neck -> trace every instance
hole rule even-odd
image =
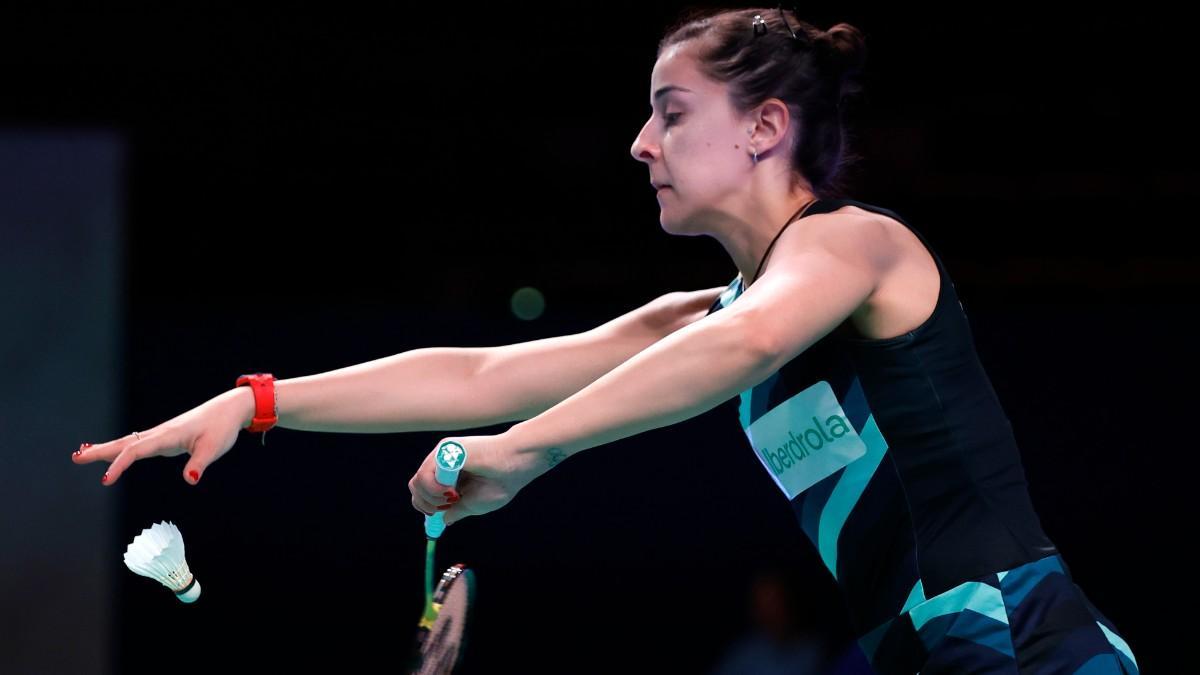
[[[754,211],[755,216],[745,223],[745,227],[718,237],[733,260],[746,288],[756,279],[756,272],[760,277],[767,262],[775,247],[771,245],[787,224],[806,214],[816,200],[816,195],[806,191],[801,191],[791,197],[766,204]]]

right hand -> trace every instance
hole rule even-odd
[[[518,452],[510,433],[486,436],[457,436],[443,438],[436,444],[408,483],[414,508],[426,515],[432,515],[439,511],[444,513],[444,522],[447,527],[464,518],[494,511],[509,503],[519,491],[548,469],[547,464],[532,453]],[[458,476],[455,487],[450,488],[437,481],[436,460],[437,449],[446,440],[458,442],[467,450],[468,456]]]
[[[192,455],[183,470],[183,480],[195,486],[208,465],[226,453],[236,441],[240,430],[248,425],[253,413],[253,397],[249,387],[239,387],[213,398],[190,410],[145,431],[139,431],[136,438],[132,433],[121,438],[83,448],[73,453],[72,460],[77,464],[86,464],[100,460],[109,461],[110,465],[101,483],[107,486],[114,484],[129,466],[136,460],[154,456],[171,457],[186,453]]]

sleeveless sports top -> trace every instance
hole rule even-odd
[[[893,620],[917,604],[980,575],[1006,570],[1057,553],[1032,507],[1012,427],[977,356],[968,322],[942,261],[919,232],[892,211],[850,199],[822,199],[812,204],[801,218],[851,205],[895,219],[913,231],[933,256],[939,270],[940,288],[935,308],[926,321],[912,331],[887,339],[869,339],[858,333],[849,319],[762,382],[740,394],[739,418],[756,456],[792,505],[799,524],[842,589],[860,644],[867,639],[878,642]],[[709,310],[709,315],[735,302],[745,288],[739,274]]]

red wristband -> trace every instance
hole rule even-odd
[[[269,373],[258,373],[254,374],[244,374],[237,379],[236,386],[249,385],[253,391],[255,402],[255,413],[250,425],[243,428],[251,432],[265,432],[277,424],[278,418],[277,398],[275,393],[274,376]]]

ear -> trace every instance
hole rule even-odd
[[[746,127],[751,130],[749,142],[758,152],[760,156],[776,146],[786,142],[788,133],[792,125],[791,112],[787,105],[777,98],[770,98],[755,109]]]

